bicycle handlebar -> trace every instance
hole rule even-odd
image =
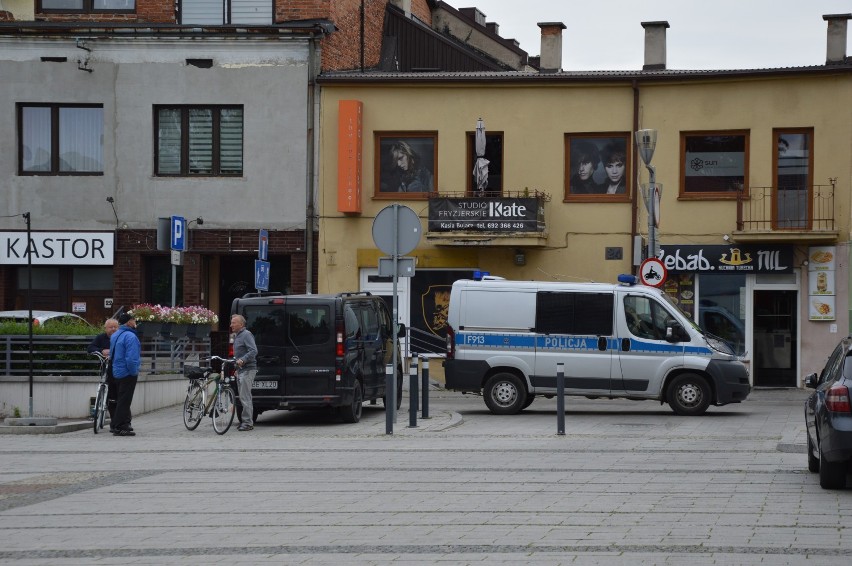
[[[226,363],[235,363],[236,360],[233,358],[229,359],[220,357],[221,356],[213,355],[209,356],[211,357],[202,358],[199,360],[206,361],[211,361],[215,360],[220,361]]]

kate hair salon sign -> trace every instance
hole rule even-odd
[[[539,201],[535,198],[430,198],[429,204],[428,228],[430,232],[457,231],[510,232],[534,232],[540,230],[541,220]]]
[[[114,258],[114,232],[32,232],[28,246],[26,232],[0,232],[0,264],[27,265],[30,256],[32,265],[112,265]]]

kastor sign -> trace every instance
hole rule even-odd
[[[0,264],[26,265],[30,254],[32,265],[112,265],[114,257],[114,232],[32,232],[29,247],[26,242],[27,238],[26,232],[0,232]]]

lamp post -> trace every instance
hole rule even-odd
[[[649,172],[649,182],[646,190],[642,191],[648,213],[648,235],[647,258],[656,257],[657,251],[657,227],[659,216],[659,199],[662,187],[657,187],[655,176],[655,169],[651,164],[657,141],[657,131],[652,129],[643,129],[635,132],[635,139],[639,155]]]

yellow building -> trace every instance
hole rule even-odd
[[[840,337],[849,331],[849,242],[852,170],[852,63],[845,57],[847,15],[827,17],[830,31],[842,28],[842,49],[829,38],[827,64],[812,67],[737,71],[677,71],[665,69],[664,22],[646,22],[645,68],[634,72],[562,72],[550,53],[543,52],[541,73],[334,73],[321,76],[318,195],[319,235],[319,292],[361,290],[390,295],[390,279],[376,273],[380,252],[373,241],[373,220],[382,209],[397,202],[413,210],[421,221],[422,237],[410,256],[416,258],[416,276],[399,280],[399,316],[402,321],[441,342],[447,295],[451,281],[482,271],[508,279],[614,282],[620,273],[640,273],[651,227],[642,188],[650,179],[633,138],[637,130],[654,129],[658,136],[651,163],[661,186],[655,252],[668,270],[666,281],[656,280],[699,325],[727,339],[746,356],[755,385],[799,386],[803,373],[817,370]],[[474,176],[477,119],[484,121],[489,182],[480,194]],[[544,37],[562,24],[541,24]]]

